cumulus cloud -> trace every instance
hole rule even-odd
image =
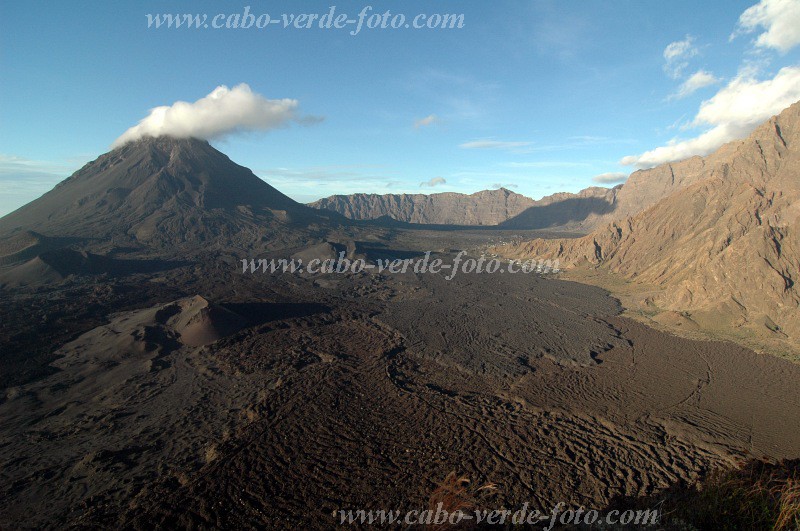
[[[152,109],[147,116],[136,125],[124,132],[111,147],[118,147],[128,142],[145,137],[172,136],[178,138],[186,138],[191,137],[208,140],[220,138],[235,132],[248,131],[266,131],[286,126],[292,122],[309,123],[321,120],[314,117],[303,117],[298,114],[298,101],[294,99],[269,99],[252,91],[247,84],[242,83],[231,88],[223,85],[216,88],[208,95],[192,103],[181,101],[176,102],[170,106],[162,106]]]
[[[460,144],[459,147],[463,149],[511,149],[529,146],[532,142],[518,141],[506,141],[484,140],[477,140]]]
[[[420,183],[420,187],[434,187],[446,184],[446,179],[442,177],[434,177],[428,181]]]
[[[743,12],[739,19],[737,28],[732,37],[739,35],[752,33],[760,29],[765,30],[755,39],[755,45],[759,47],[776,49],[784,53],[800,43],[800,3],[796,0],[761,0],[758,4],[754,5]]]
[[[711,73],[704,70],[699,70],[690,76],[669,99],[678,99],[683,98],[703,88],[720,82],[720,79],[716,77]]]
[[[666,62],[664,66],[665,72],[673,78],[676,79],[680,77],[685,69],[688,65],[688,60],[699,53],[697,48],[694,44],[694,37],[688,34],[683,40],[670,43],[664,50],[663,55]]]
[[[606,173],[600,174],[592,178],[592,181],[599,184],[616,184],[621,183],[626,181],[628,177],[628,174],[619,172],[610,172]]]
[[[414,122],[414,127],[418,129],[424,127],[430,126],[436,124],[439,120],[435,114],[431,114],[423,118],[419,119]]]
[[[698,112],[690,125],[694,127],[707,127],[706,131],[694,138],[686,140],[673,139],[666,145],[639,155],[626,157],[621,160],[622,164],[643,168],[687,158],[696,155],[706,155],[714,151],[725,143],[748,135],[758,125],[800,99],[800,66],[783,67],[772,79],[760,81],[755,77],[755,72],[749,69],[741,72],[715,95],[702,103]]]
[[[513,183],[495,183],[491,185],[493,189],[499,189],[503,188],[507,189],[512,188],[518,188],[518,185]]]

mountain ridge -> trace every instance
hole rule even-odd
[[[429,194],[373,194],[361,193],[346,195],[333,195],[308,204],[313,208],[331,210],[353,220],[365,220],[376,219],[386,216],[401,222],[424,224],[481,225],[494,225],[522,211],[533,203],[531,199],[504,188],[494,190],[485,190],[469,194],[450,192],[444,192]]]
[[[496,248],[500,254],[510,257],[535,256],[560,260],[562,268],[598,268],[619,276],[634,285],[655,287],[657,291],[640,301],[643,308],[672,314],[673,321],[687,321],[704,329],[738,329],[777,339],[788,339],[796,344],[800,336],[800,294],[796,288],[800,275],[800,238],[796,229],[800,214],[800,108],[799,101],[758,127],[747,139],[731,142],[705,159],[697,158],[648,170],[650,176],[673,173],[676,166],[693,168],[684,177],[685,183],[651,206],[636,214],[618,219],[581,238],[569,240],[537,240]]]
[[[589,187],[577,193],[561,192],[536,200],[504,188],[480,191],[470,194],[447,192],[428,194],[355,194],[330,196],[308,204],[313,208],[331,210],[353,220],[376,220],[382,218],[390,218],[401,222],[415,224],[480,226],[501,226],[509,228],[534,229],[565,225],[580,227],[593,210],[585,205],[564,205],[560,215],[554,215],[555,207],[547,211],[540,208],[572,200],[596,199],[612,205],[619,186],[613,188]]]
[[[0,219],[0,235],[8,236],[29,230],[46,236],[85,238],[152,245],[163,247],[187,243],[231,241],[241,245],[286,235],[287,230],[302,231],[327,224],[338,225],[346,220],[335,214],[317,211],[292,200],[202,140],[155,137],[131,142],[102,155],[90,162],[42,196]]]

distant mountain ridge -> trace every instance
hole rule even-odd
[[[623,185],[618,185],[612,188],[596,187],[589,187],[577,193],[561,192],[544,197],[517,215],[501,223],[501,227],[511,229],[533,229],[562,228],[587,231],[596,225],[598,219],[615,209],[617,202],[617,196]]]
[[[570,240],[537,240],[498,248],[498,252],[509,257],[559,258],[562,265],[598,267],[620,275],[637,285],[658,287],[659,291],[643,302],[656,311],[666,310],[681,313],[673,319],[687,319],[703,328],[716,329],[742,328],[773,337],[800,341],[800,295],[797,284],[800,274],[800,108],[799,101],[760,126],[746,140],[731,142],[707,158],[695,157],[679,163],[663,165],[644,172],[623,187],[617,198],[621,204],[624,194],[649,200],[664,196],[650,207],[631,215],[623,216],[584,237]],[[630,212],[619,208],[613,214]]]
[[[423,224],[476,225],[496,225],[520,213],[535,203],[532,199],[504,188],[494,190],[486,190],[467,195],[459,193],[449,192],[430,194],[368,194],[336,195],[321,199],[308,205],[314,208],[333,211],[355,220],[377,219],[386,216],[401,222]]]
[[[559,193],[536,200],[503,188],[467,194],[449,192],[430,194],[368,194],[334,195],[309,204],[313,208],[333,211],[353,220],[366,220],[387,217],[406,223],[475,226],[504,226],[510,228],[547,228],[557,226],[583,226],[593,215],[613,208],[618,187],[612,188],[590,187],[576,194],[568,193]]]
[[[430,194],[366,194],[336,195],[321,199],[307,205],[317,209],[334,211],[350,219],[367,220],[387,217],[404,223],[479,226],[499,226],[503,228],[524,230],[529,229],[563,228],[588,233],[596,228],[643,211],[669,195],[690,186],[702,178],[710,168],[723,162],[729,154],[731,146],[726,146],[708,157],[693,157],[682,161],[633,172],[625,183],[612,188],[590,187],[576,193],[560,192],[536,200],[503,188],[467,194],[449,192]]]

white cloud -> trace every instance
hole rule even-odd
[[[532,142],[520,141],[506,141],[484,140],[477,140],[460,144],[459,147],[463,149],[511,149],[529,146],[533,143]]]
[[[663,56],[666,62],[664,69],[666,73],[675,79],[679,78],[682,74],[683,70],[688,66],[688,59],[697,55],[698,50],[694,43],[694,36],[687,35],[684,40],[672,42],[664,49]]]
[[[632,165],[638,168],[647,168],[670,162],[681,160],[697,155],[707,155],[727,142],[745,134],[743,130],[728,125],[715,127],[695,138],[683,141],[673,139],[665,145],[636,156],[627,156],[621,159],[621,165]]]
[[[693,44],[694,37],[687,35],[685,39],[681,41],[676,41],[669,44],[665,49],[663,53],[664,58],[669,62],[681,58],[689,57],[696,55],[697,51]]]
[[[722,81],[711,73],[704,70],[699,70],[689,77],[678,89],[674,94],[670,96],[670,99],[678,99],[683,98],[695,92],[700,89],[717,83]]]
[[[666,145],[639,155],[625,157],[621,160],[622,164],[643,168],[687,158],[696,155],[706,155],[714,151],[727,142],[746,136],[761,123],[800,99],[800,66],[783,67],[772,79],[759,81],[752,70],[743,71],[711,98],[703,102],[690,126],[697,127],[711,127],[695,138],[684,140],[673,139]]]
[[[800,99],[800,66],[789,66],[781,69],[772,80],[757,81],[753,74],[748,72],[738,76],[712,98],[703,102],[693,124],[698,125],[721,125],[727,123],[740,124],[746,126],[755,126]]]
[[[434,187],[446,184],[446,179],[442,177],[434,177],[428,181],[420,183],[420,187]]]
[[[226,86],[219,86],[208,95],[192,103],[179,101],[169,106],[162,106],[152,109],[148,115],[135,126],[129,129],[115,141],[112,147],[118,147],[126,143],[144,137],[171,136],[179,138],[193,137],[207,140],[219,138],[235,132],[246,131],[265,131],[285,126],[292,122],[312,122],[320,119],[311,117],[300,117],[297,110],[299,101],[292,99],[268,99],[252,91],[247,84],[242,83],[230,89]]]
[[[759,47],[776,49],[784,53],[800,43],[800,3],[796,0],[762,0],[757,4],[752,6],[743,12],[739,19],[737,29],[732,36],[751,33],[760,29],[766,30],[756,38],[755,45]]]
[[[438,123],[439,119],[435,114],[431,114],[423,118],[416,120],[414,123],[414,127],[418,129],[419,128],[429,126]]]
[[[627,173],[615,172],[608,173],[604,173],[596,176],[592,178],[592,181],[599,184],[616,184],[621,183],[626,181],[629,175]]]
[[[512,188],[518,188],[518,185],[514,183],[493,183],[492,186],[493,189],[499,189],[503,188],[507,189]]]

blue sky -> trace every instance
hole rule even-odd
[[[440,1],[218,2],[164,0],[156,2],[6,2],[0,20],[0,216],[30,201],[88,161],[109,150],[112,143],[156,107],[200,100],[223,84],[231,88],[244,82],[258,101],[293,99],[291,112],[232,134],[214,133],[211,143],[296,200],[307,201],[336,193],[473,192],[502,185],[535,198],[560,191],[575,191],[652,164],[709,151],[723,140],[745,135],[754,124],[800,98],[800,0],[724,1],[498,1],[486,2]],[[148,29],[147,13],[241,13],[247,4],[254,14],[326,13],[331,6],[353,18],[366,6],[412,18],[418,14],[452,13],[465,15],[462,29],[364,29],[353,37],[351,29],[294,29],[271,25],[264,29]]]

